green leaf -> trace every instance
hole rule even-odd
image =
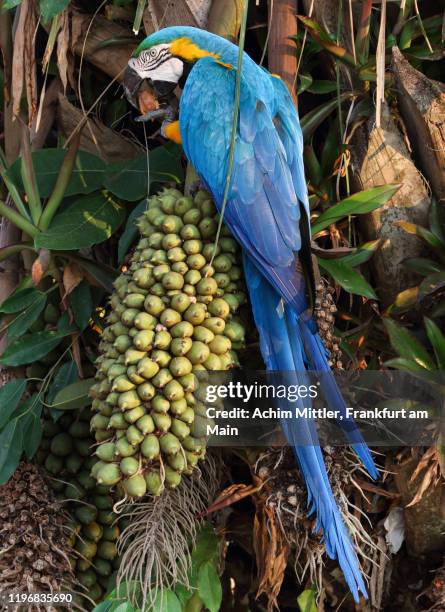
[[[61,251],[68,250],[76,250],[94,245],[103,242],[108,239],[121,224],[125,217],[125,211],[121,203],[101,193],[83,197],[70,204],[54,218],[48,230],[37,235],[35,239],[36,248],[44,248]]]
[[[21,419],[16,418],[8,423],[4,429],[0,433],[0,486],[6,483],[15,471],[21,458],[23,447],[23,432],[21,424],[22,423]]]
[[[422,300],[426,297],[437,292],[441,290],[445,287],[445,270],[431,274],[422,281],[419,288],[419,299]]]
[[[445,252],[445,246],[437,236],[425,228],[421,226],[405,221],[396,221],[395,225],[402,228],[405,231],[410,234],[419,236],[421,238],[430,246],[444,256]]]
[[[354,57],[344,48],[336,44],[317,22],[305,16],[298,15],[298,18],[311,35],[314,40],[330,53],[342,61],[354,67],[357,66]]]
[[[94,383],[94,378],[89,378],[71,384],[60,390],[55,396],[53,401],[49,407],[52,409],[63,410],[79,410],[89,405],[91,401],[88,394],[91,387]]]
[[[444,209],[443,204],[439,204],[434,198],[430,208],[430,228],[432,233],[445,245],[445,213]]]
[[[301,118],[300,123],[304,138],[306,142],[314,132],[329,115],[338,108],[339,104],[355,96],[355,92],[345,92],[337,98],[335,98],[319,106],[307,113]]]
[[[72,310],[75,322],[81,332],[87,327],[93,311],[94,305],[90,286],[84,279],[70,294],[68,299]]]
[[[0,430],[8,423],[10,417],[15,411],[26,388],[27,383],[26,379],[17,378],[12,380],[0,387]]]
[[[337,84],[335,81],[327,80],[323,80],[319,79],[312,82],[312,83],[307,89],[308,92],[315,94],[324,94],[331,93],[337,90]]]
[[[4,0],[2,5],[1,10],[9,10],[13,8],[14,8],[20,4],[22,0]]]
[[[208,561],[212,562],[218,559],[219,554],[218,545],[218,538],[211,524],[205,523],[201,528],[196,539],[196,543],[191,555],[192,565],[197,568],[203,563]]]
[[[109,607],[110,612],[136,612],[135,608],[133,606],[130,602],[126,602],[118,603],[114,605],[112,604],[110,608]]]
[[[11,314],[16,313],[21,311],[25,308],[33,304],[37,296],[40,292],[34,288],[27,288],[16,291],[0,304],[0,313]]]
[[[310,74],[306,74],[300,73],[298,76],[298,81],[299,81],[297,89],[297,93],[301,94],[309,88],[313,82],[313,80]]]
[[[182,608],[180,603],[176,595],[173,591],[163,589],[162,591],[158,591],[153,607],[153,612],[181,612]]]
[[[441,266],[436,262],[432,260],[425,258],[418,257],[420,258],[411,258],[403,261],[403,266],[419,274],[427,276],[432,273],[439,272],[441,271]]]
[[[366,297],[372,299],[379,299],[371,286],[362,275],[346,264],[343,263],[342,260],[330,260],[319,258],[318,259],[319,266],[330,274],[336,282],[348,292]]]
[[[0,363],[7,366],[17,366],[31,363],[40,359],[46,355],[60,344],[61,340],[68,335],[65,331],[43,331],[25,335],[15,340],[5,350],[0,357]]]
[[[434,370],[435,366],[428,352],[422,344],[407,330],[393,320],[388,318],[384,318],[383,321],[390,338],[391,344],[400,356],[401,358],[411,360],[420,366],[428,370]]]
[[[128,217],[124,232],[122,234],[119,240],[118,247],[118,262],[121,263],[131,245],[140,233],[136,225],[137,218],[147,209],[147,200],[145,197],[133,210]]]
[[[78,151],[72,176],[65,192],[65,197],[76,195],[93,193],[102,187],[106,176],[107,166],[99,157],[84,151]],[[39,192],[42,198],[50,197],[56,182],[60,168],[67,152],[60,148],[48,148],[32,152],[32,158]],[[12,165],[8,171],[9,178],[22,190],[23,186],[20,169],[20,157]]]
[[[222,588],[219,576],[212,562],[206,562],[199,567],[198,580],[198,588],[199,596],[210,612],[218,612],[222,601]]]
[[[424,320],[426,330],[428,338],[433,348],[436,357],[437,365],[438,369],[442,369],[445,370],[445,337],[442,333],[440,329],[435,322],[430,319],[425,317]]]
[[[188,600],[192,597],[193,593],[194,592],[190,590],[185,587],[185,586],[181,584],[177,584],[176,586],[175,584],[175,593],[180,602],[181,606],[184,608],[185,605]]]
[[[10,342],[16,336],[24,334],[39,317],[46,305],[47,299],[46,294],[38,291],[36,293],[34,302],[26,307],[22,312],[18,313],[12,321],[8,323],[7,327],[8,339]]]
[[[43,22],[47,22],[54,17],[63,11],[68,5],[70,0],[40,0],[40,11],[42,16]]]
[[[297,602],[299,607],[300,612],[317,612],[316,595],[316,590],[313,588],[309,589],[305,589],[297,598]]]
[[[95,606],[92,612],[110,612],[110,610],[112,606],[113,605],[111,601],[104,601]]]
[[[382,240],[378,239],[363,244],[359,246],[355,252],[345,256],[346,257],[342,257],[340,261],[351,267],[355,267],[360,265],[368,261],[373,255],[378,248]]]
[[[114,289],[113,284],[114,281],[118,275],[118,271],[106,265],[78,255],[72,252],[68,251],[63,253],[68,259],[75,262],[87,272],[97,283],[99,285],[109,293],[112,293]]]
[[[147,196],[149,189],[148,180],[147,157],[145,152],[131,160],[111,165],[103,185],[117,197],[127,201],[137,201]],[[183,170],[180,163],[181,155],[181,148],[175,145],[167,145],[150,151],[149,156],[149,183],[172,181],[181,182],[183,178]]]
[[[27,413],[22,417],[23,421],[22,425],[23,431],[23,449],[28,460],[31,460],[34,456],[38,449],[42,438],[42,425],[41,416],[43,408],[43,404],[40,397],[36,394],[27,400],[26,405]]]
[[[312,236],[316,234],[340,219],[350,215],[369,213],[382,205],[390,199],[399,189],[400,185],[386,185],[375,187],[355,194],[332,206],[321,214],[315,221],[312,226]]]
[[[388,314],[404,312],[410,309],[417,303],[419,294],[419,287],[412,287],[402,291],[398,293],[394,301],[388,308]]]

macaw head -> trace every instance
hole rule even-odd
[[[204,57],[209,56],[220,58],[224,48],[224,39],[198,28],[184,26],[182,27],[171,27],[160,30],[147,37],[138,47],[129,61],[123,79],[123,84],[126,97],[132,105],[139,109],[138,96],[142,83],[146,82],[149,88],[160,102],[167,100],[172,94],[177,85],[183,86],[190,70],[195,62]]]

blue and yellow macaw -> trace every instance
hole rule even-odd
[[[245,274],[256,325],[259,331],[262,355],[269,370],[291,372],[301,379],[307,370],[325,373],[321,376],[323,392],[331,408],[345,415],[345,405],[329,368],[325,349],[313,320],[308,296],[311,274],[304,274],[304,261],[310,261],[309,205],[303,163],[303,142],[298,115],[286,86],[280,79],[259,66],[245,53],[242,61],[239,114],[233,170],[224,220],[243,249]],[[165,117],[162,129],[164,136],[181,143],[187,157],[213,196],[218,208],[222,206],[228,163],[234,107],[238,47],[217,35],[191,27],[170,27],[151,34],[141,43],[130,60],[124,78],[124,86],[128,99],[136,106],[141,83],[146,81],[159,102],[150,117]],[[358,600],[360,591],[367,595],[355,552],[331,490],[314,422],[309,419],[282,421],[284,432],[295,453],[307,486],[309,511],[316,512],[316,531],[322,531],[328,555],[338,560],[354,598]],[[345,417],[341,423],[358,455],[372,477],[377,477],[377,471],[369,451],[353,423]],[[182,89],[178,119],[172,116],[169,101],[177,85]]]

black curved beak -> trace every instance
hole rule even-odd
[[[136,71],[129,66],[128,65],[124,72],[122,83],[124,89],[125,95],[127,99],[131,105],[138,109],[138,99],[137,95],[143,80]]]

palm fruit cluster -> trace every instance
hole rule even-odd
[[[73,568],[77,579],[90,600],[99,601],[106,591],[110,576],[118,566],[116,542],[119,535],[119,528],[115,523],[116,516],[112,510],[114,502],[108,487],[98,484],[90,474],[97,460],[92,454],[94,441],[90,431],[89,421],[91,417],[90,408],[77,412],[66,411],[56,422],[49,415],[45,415],[43,426],[43,437],[36,459],[44,466],[50,477],[48,482],[59,499],[66,502],[65,507],[71,516],[71,540]]]
[[[320,280],[316,287],[316,296],[314,310],[314,314],[319,330],[320,335],[329,354],[329,364],[331,368],[343,369],[342,356],[342,352],[339,345],[340,339],[336,337],[334,331],[336,307],[333,296],[335,289],[329,285],[324,280]]]
[[[214,247],[219,217],[207,191],[200,190],[194,197],[184,196],[176,189],[164,189],[159,195],[149,200],[147,210],[138,221],[141,237],[127,268],[115,281],[115,291],[110,300],[111,310],[102,337],[95,384],[91,391],[94,414],[91,422],[98,444],[96,451],[99,461],[92,471],[98,483],[117,487],[123,497],[140,497],[146,494],[160,495],[164,488],[178,486],[183,474],[189,474],[205,454],[202,421],[206,407],[196,399],[197,372],[228,370],[238,364],[236,352],[244,344],[244,327],[236,313],[246,298],[238,245],[224,225],[218,244]]]

